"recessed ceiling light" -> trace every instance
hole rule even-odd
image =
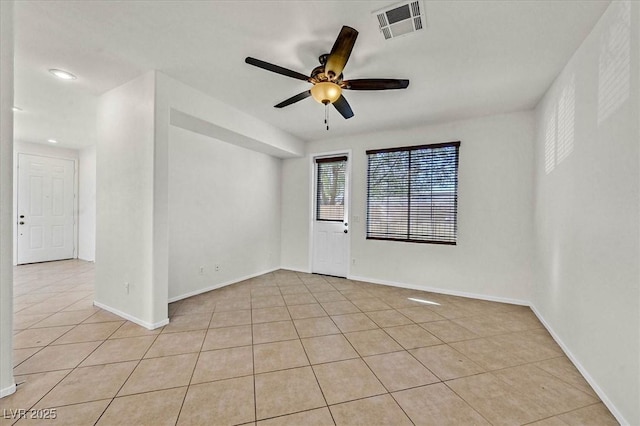
[[[57,144],[58,142],[57,140],[53,139],[49,139],[46,141],[53,144]]]
[[[61,79],[66,80],[75,80],[77,77],[71,73],[63,70],[57,69],[49,69],[49,72],[55,76]]]
[[[22,109],[16,106],[13,106],[12,109],[14,112],[18,112],[22,111]]]

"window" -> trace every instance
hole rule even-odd
[[[374,239],[455,245],[457,237],[457,191],[459,150],[460,142],[436,144],[367,151],[368,163],[367,239]]]
[[[342,155],[341,157],[321,158],[316,158],[316,180],[317,184],[316,191],[316,220],[321,221],[344,221],[345,176],[347,157]]]

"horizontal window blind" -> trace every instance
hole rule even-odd
[[[321,158],[316,158],[316,220],[321,221],[344,221],[345,176],[347,157],[342,155],[341,157]]]
[[[445,244],[457,244],[457,199],[459,142],[447,143],[367,151],[368,161],[367,224],[367,238],[413,242]]]

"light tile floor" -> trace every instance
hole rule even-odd
[[[57,420],[40,420],[41,424],[158,425],[222,424],[297,425],[397,425],[534,424],[539,425],[618,424],[529,308],[288,271],[278,271],[169,305],[170,324],[152,332],[93,306],[94,265],[80,260],[18,266],[14,272],[14,361],[18,392],[0,401],[1,426],[16,423],[10,416],[18,409],[32,410],[27,415],[45,415],[55,407]],[[19,419],[17,424],[39,423],[32,419]]]

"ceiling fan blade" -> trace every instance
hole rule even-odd
[[[277,108],[282,108],[284,107],[300,101],[310,96],[311,96],[311,92],[312,91],[308,90],[306,91],[298,94],[290,98],[285,100],[278,104],[273,107]]]
[[[251,57],[247,57],[245,60],[246,63],[266,70],[293,78],[305,81],[309,81],[309,77],[305,75],[295,71],[276,65]]]
[[[325,68],[325,73],[330,80],[334,80],[340,76],[348,60],[358,35],[358,31],[348,26],[343,26],[333,46],[326,63]]]
[[[407,88],[409,84],[409,80],[403,79],[356,79],[342,82],[345,84],[344,89],[357,90],[378,90],[401,89]]]
[[[354,116],[354,114],[349,104],[342,94],[333,104],[337,111],[346,119],[348,119]]]

